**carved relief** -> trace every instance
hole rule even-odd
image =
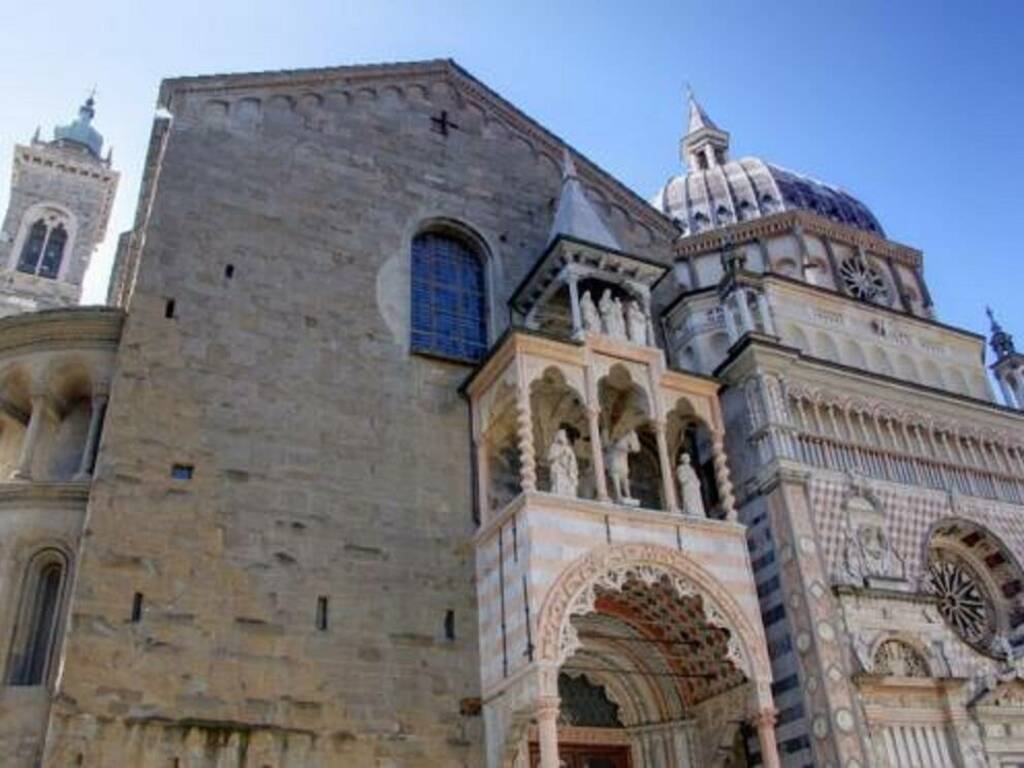
[[[901,677],[929,677],[930,673],[925,659],[919,652],[903,641],[895,639],[890,639],[883,642],[876,648],[873,659],[873,670],[876,674]]]

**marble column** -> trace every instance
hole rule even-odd
[[[759,313],[761,316],[763,328],[765,333],[774,336],[778,336],[774,323],[770,307],[765,295],[761,292],[755,293]]]
[[[747,291],[741,288],[736,290],[733,295],[741,320],[742,327],[740,331],[740,336],[748,332],[756,330],[750,310],[747,298]]]
[[[576,273],[570,270],[567,273],[566,277],[570,298],[572,329],[572,337],[575,339],[581,339],[584,333],[580,305],[578,285],[578,277]]]
[[[664,501],[667,510],[674,513],[679,513],[679,507],[675,490],[674,473],[668,449],[666,430],[666,425],[664,421],[656,421],[655,430],[660,469],[662,477]]]
[[[599,501],[608,501],[610,497],[607,488],[607,479],[605,473],[603,450],[600,433],[599,419],[600,409],[595,407],[587,407],[588,424],[591,446],[596,495]]]
[[[1000,377],[996,379],[1001,391],[1004,402],[1007,407],[1014,408],[1019,408],[1015,395],[1009,386],[1006,380]]]
[[[31,471],[40,429],[47,410],[49,406],[49,398],[43,394],[32,394],[31,399],[31,411],[29,421],[23,439],[18,467],[13,476],[18,479],[32,479]]]
[[[522,387],[518,394],[516,410],[517,420],[517,441],[520,458],[520,484],[523,492],[531,492],[536,491],[536,471],[532,416],[528,391],[527,393]]]
[[[722,303],[723,319],[725,324],[728,337],[731,345],[737,341],[740,335],[730,306],[730,302],[727,300]]]
[[[725,519],[729,521],[737,521],[737,516],[733,491],[733,486],[730,478],[724,446],[724,437],[719,431],[713,434],[712,451],[716,482],[722,508],[725,513]]]
[[[79,481],[88,480],[91,476],[100,434],[100,429],[107,405],[108,397],[106,393],[97,393],[92,397],[90,421],[86,440],[84,445],[78,470],[73,478]]]
[[[775,728],[776,716],[773,710],[768,709],[760,711],[753,719],[753,724],[757,731],[761,754],[761,765],[765,768],[780,768],[780,762],[775,734]]]
[[[559,701],[557,697],[542,699],[536,710],[536,715],[540,756],[539,768],[560,768],[559,763],[557,721],[559,714]]]

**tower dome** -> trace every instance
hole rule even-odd
[[[766,162],[758,157],[744,157],[733,161],[729,156],[729,134],[717,127],[690,92],[688,130],[681,143],[681,156],[688,167],[688,172],[671,177],[651,201],[653,205],[676,222],[683,232],[688,235],[788,210],[807,210],[846,225],[884,236],[883,228],[868,207],[848,193],[825,183]]]
[[[95,157],[99,159],[103,144],[103,137],[91,124],[95,114],[95,101],[91,95],[80,108],[78,118],[68,125],[54,127],[54,144],[65,147],[69,147],[86,151]]]

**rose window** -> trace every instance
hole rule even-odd
[[[980,577],[967,562],[950,552],[933,552],[929,568],[929,576],[932,587],[939,600],[939,611],[947,622],[963,640],[979,650],[989,651],[995,634],[995,618],[993,605]]]
[[[844,260],[840,266],[840,275],[847,292],[859,299],[880,303],[887,303],[889,291],[885,280],[880,273],[858,256]]]

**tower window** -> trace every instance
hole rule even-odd
[[[17,271],[55,280],[59,275],[68,239],[68,232],[58,213],[51,213],[33,223],[24,242],[17,266]]]
[[[8,684],[18,686],[33,686],[43,684],[48,670],[55,643],[59,609],[65,574],[65,561],[61,554],[53,550],[49,550],[34,557],[27,575],[22,607],[15,633],[8,676]]]
[[[411,347],[413,351],[461,360],[478,361],[486,351],[487,338],[484,264],[480,254],[463,240],[444,234],[431,232],[417,236],[412,243],[412,290]]]

